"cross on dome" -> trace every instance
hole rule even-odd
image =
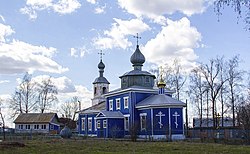
[[[132,36],[137,39],[137,47],[138,45],[138,40],[142,38],[140,37],[139,36],[137,32],[136,36]]]
[[[100,55],[100,59],[102,62],[102,56],[105,55],[101,49],[100,52],[97,53]]]

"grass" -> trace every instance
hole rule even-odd
[[[127,153],[131,154],[136,153],[143,153],[141,154],[150,153],[166,153],[170,154],[172,153],[177,154],[181,153],[200,154],[208,154],[212,153],[231,154],[229,153],[235,154],[240,153],[238,154],[250,153],[250,146],[238,145],[229,145],[210,143],[206,143],[180,142],[142,142],[120,141],[111,140],[93,139],[74,140],[72,139],[68,140],[60,139],[52,139],[48,140],[32,140],[23,142],[25,146],[24,147],[6,146],[0,146],[0,154],[10,154],[14,153],[23,154],[37,154],[41,153],[52,154],[60,154],[64,153],[69,154],[82,153],[87,154],[91,153],[98,154],[113,153],[117,154],[122,153]]]

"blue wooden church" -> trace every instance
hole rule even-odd
[[[93,83],[94,89],[94,97],[92,100],[92,106],[79,112],[78,124],[79,134],[84,135],[109,138],[114,137],[127,137],[134,133],[140,137],[146,137],[156,139],[184,139],[183,112],[183,108],[186,104],[171,97],[172,91],[165,89],[165,83],[161,77],[158,82],[156,88],[154,85],[156,77],[152,74],[146,71],[142,70],[143,63],[145,62],[145,57],[141,52],[138,44],[135,51],[131,56],[130,61],[132,63],[133,69],[119,77],[121,80],[121,84],[120,88],[113,91],[109,91],[109,82],[103,75],[105,66],[101,59],[98,65],[99,71],[99,77],[97,77]]]

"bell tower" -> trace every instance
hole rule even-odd
[[[103,62],[102,61],[102,57],[104,54],[101,49],[101,51],[97,54],[100,54],[100,61],[98,65],[99,73],[99,77],[97,77],[93,83],[93,91],[94,89],[93,96],[94,96],[92,100],[92,106],[100,103],[105,101],[105,97],[104,99],[103,94],[105,94],[109,92],[109,84],[110,84],[106,78],[105,78],[103,74],[104,74],[104,70],[105,66]]]

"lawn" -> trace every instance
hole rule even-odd
[[[33,140],[20,142],[24,144],[24,147],[20,147],[12,145],[10,146],[5,146],[0,144],[0,153],[3,154],[15,153],[20,154],[28,154],[35,153],[33,154],[42,153],[50,154],[59,153],[57,154],[66,153],[70,154],[83,153],[96,153],[98,154],[113,153],[117,154],[122,153],[127,153],[131,154],[136,153],[143,153],[141,154],[150,153],[188,153],[193,154],[198,153],[196,154],[207,153],[216,153],[216,154],[220,153],[231,154],[229,153],[236,154],[234,153],[245,154],[243,153],[250,154],[250,146],[238,145],[229,145],[209,143],[203,143],[181,142],[145,142],[117,141],[113,140],[91,139],[76,140],[70,139],[71,140],[57,139],[52,139],[50,140]]]

